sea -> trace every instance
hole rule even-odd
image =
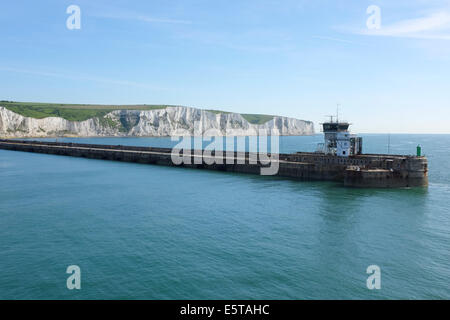
[[[415,154],[419,144],[429,161],[429,188],[365,189],[345,188],[340,183],[303,181],[273,177],[159,166],[0,150],[0,299],[342,299],[450,299],[450,135],[368,134],[363,135],[365,153]],[[168,138],[59,138],[58,141],[106,144],[170,147],[177,143]],[[323,135],[280,137],[280,152],[314,151]],[[78,266],[80,289],[71,289],[69,284],[74,278],[70,266]]]

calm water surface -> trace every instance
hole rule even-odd
[[[390,190],[348,189],[331,182],[302,182],[277,178],[76,158],[0,150],[0,299],[336,299],[450,299],[450,135],[391,135],[391,149],[392,153],[413,154],[417,144],[421,144],[430,162],[430,188]],[[62,141],[153,146],[170,146],[176,143],[166,138],[91,138],[87,139],[58,139]],[[310,137],[281,137],[281,152],[312,151],[323,138],[319,135]],[[382,290],[371,291],[366,288],[366,267],[374,264],[380,266],[382,274]],[[66,268],[70,265],[79,265],[82,273],[82,289],[70,291],[66,288]],[[365,152],[386,152],[388,135],[365,135]]]

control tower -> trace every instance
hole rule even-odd
[[[349,130],[350,123],[346,122],[340,122],[339,120],[333,121],[334,116],[330,116],[331,118],[329,122],[322,123],[323,130],[324,136],[324,143],[319,144],[318,151],[326,154],[344,157],[350,157],[348,156],[358,155],[362,153],[362,138],[357,136],[350,133]]]

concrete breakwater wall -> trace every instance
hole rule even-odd
[[[426,157],[419,157],[395,155],[360,155],[349,157],[340,157],[317,153],[269,154],[263,156],[259,154],[246,152],[225,152],[219,155],[212,152],[209,156],[204,154],[201,150],[174,150],[166,148],[68,143],[49,142],[18,140],[0,140],[0,149],[99,159],[171,166],[180,166],[193,168],[256,174],[264,174],[265,169],[269,175],[274,175],[305,180],[326,180],[343,182],[345,186],[358,187],[412,187],[428,185],[428,166]],[[181,163],[173,162],[173,156],[174,152],[184,159]],[[277,170],[267,170],[273,168]]]

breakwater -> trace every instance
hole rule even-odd
[[[207,155],[200,150],[193,150],[113,145],[86,144],[15,140],[0,140],[0,149],[89,158],[94,159],[121,161],[170,166],[181,166],[190,168],[205,169],[254,174],[264,174],[264,169],[272,175],[305,180],[321,180],[338,181],[349,187],[415,187],[428,185],[428,165],[426,157],[366,154],[344,157],[334,156],[321,153],[311,153],[301,152],[289,154],[268,154],[263,157],[259,154],[248,152],[225,152],[221,154],[212,153]],[[183,160],[178,162],[173,158]]]

